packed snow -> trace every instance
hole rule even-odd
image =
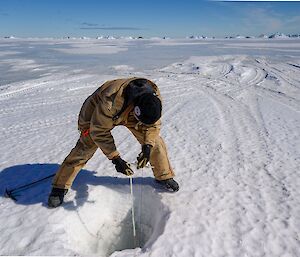
[[[237,256],[300,257],[300,40],[233,39],[229,40],[150,40],[117,39],[112,42],[100,38],[95,40],[59,39],[0,39],[0,159],[0,255],[29,255],[141,257],[183,256],[208,257]],[[113,165],[99,150],[77,177],[73,186],[67,195],[63,206],[52,210],[47,207],[47,200],[51,187],[51,177],[17,194],[17,202],[4,196],[6,191],[54,174],[63,160],[75,144],[79,135],[77,129],[77,115],[84,100],[107,80],[131,76],[145,77],[155,82],[160,88],[163,99],[162,136],[166,142],[171,163],[181,188],[176,194],[167,192],[154,182],[152,172],[149,167],[137,171],[133,163],[133,200],[137,237],[133,239],[130,186],[128,178],[116,172]],[[125,160],[134,163],[141,149],[139,144],[125,127],[116,127],[113,132],[118,149]]]

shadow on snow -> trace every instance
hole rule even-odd
[[[6,189],[10,190],[38,180],[56,173],[59,167],[59,164],[25,164],[23,165],[18,165],[6,168],[0,172],[0,193],[2,197],[4,197]],[[72,186],[72,190],[75,191],[75,196],[74,201],[77,201],[75,206],[73,202],[63,205],[64,209],[73,210],[81,206],[88,201],[89,189],[89,185],[100,185],[121,192],[129,189],[124,187],[129,185],[129,179],[125,177],[124,178],[105,176],[97,176],[95,171],[91,171],[84,169],[80,171]],[[27,205],[33,205],[41,202],[43,206],[47,207],[48,196],[51,190],[51,183],[53,178],[52,177],[22,191],[16,193],[16,197],[17,199],[16,204]],[[160,186],[156,183],[154,179],[150,177],[141,177],[139,178],[134,178],[133,183],[140,185],[149,186],[159,191],[161,190]]]

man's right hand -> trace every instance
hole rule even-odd
[[[117,171],[118,172],[122,173],[128,176],[130,176],[134,174],[134,173],[130,167],[130,164],[125,161],[119,156],[113,159],[112,160],[113,164],[114,164]]]

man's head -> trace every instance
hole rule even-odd
[[[134,107],[134,114],[137,119],[143,123],[147,125],[149,125],[153,124],[160,119],[162,110],[162,105],[160,100],[156,95],[155,93],[145,93],[138,97],[135,102]]]

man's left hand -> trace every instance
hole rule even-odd
[[[152,146],[147,144],[146,144],[142,146],[142,152],[138,155],[137,160],[137,169],[144,168],[149,161],[150,159],[150,155]]]

